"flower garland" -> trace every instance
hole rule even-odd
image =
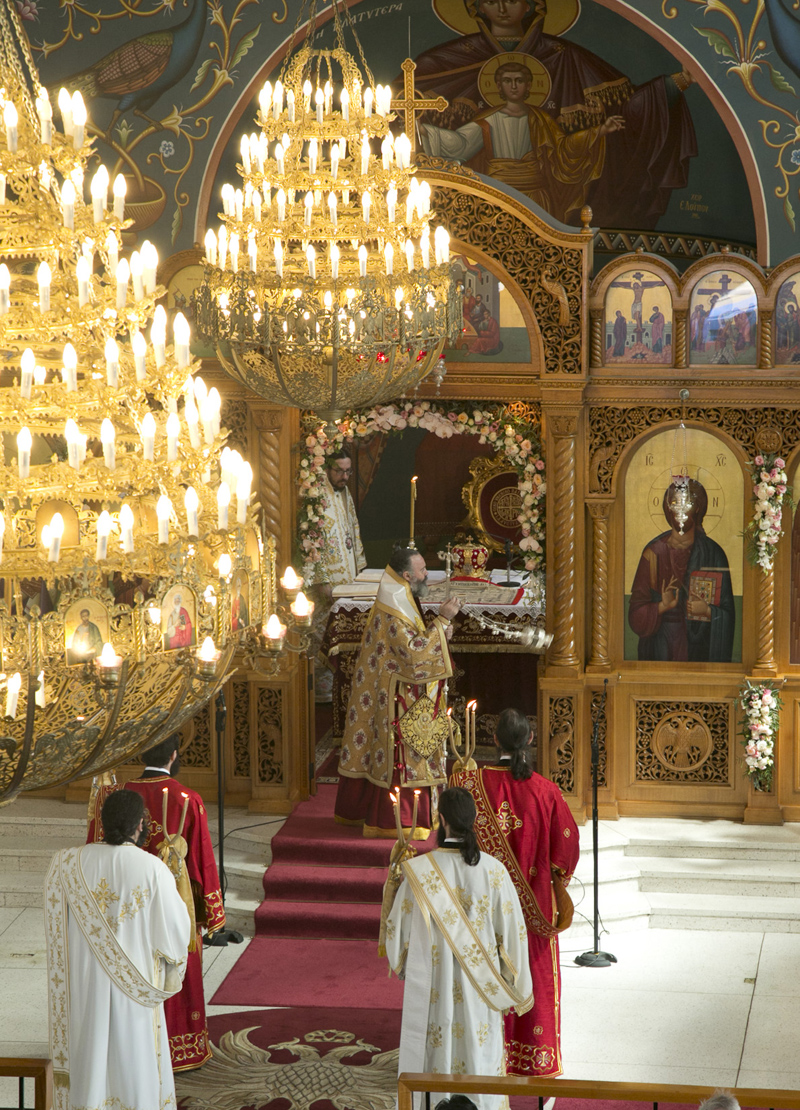
[[[779,724],[780,711],[782,703],[777,691],[771,683],[753,684],[746,680],[739,693],[740,705],[745,714],[741,731],[745,752],[745,762],[748,774],[752,780],[756,789],[768,791],[771,787],[774,761],[774,746]]]
[[[774,455],[759,455],[749,464],[752,475],[754,510],[753,517],[745,531],[748,542],[747,547],[748,558],[752,565],[760,566],[766,574],[771,568],[776,554],[776,546],[782,534],[782,508],[785,499],[791,505],[792,497],[783,459]]]
[[[332,435],[325,427],[309,422],[301,446],[299,485],[300,495],[298,534],[306,582],[312,585],[316,577],[315,564],[320,564],[324,542],[321,516],[325,506],[323,477],[326,458],[354,440],[367,438],[378,432],[401,432],[408,427],[424,429],[443,439],[459,434],[475,434],[481,443],[492,443],[519,475],[518,486],[522,502],[518,518],[522,533],[520,547],[524,554],[526,569],[537,570],[543,566],[545,534],[543,503],[546,487],[537,427],[499,405],[460,411],[435,402],[423,401],[408,401],[395,404],[381,405],[363,412],[350,412],[338,423]]]

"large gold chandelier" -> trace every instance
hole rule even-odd
[[[273,87],[269,81],[260,92],[259,133],[241,137],[241,187],[222,186],[222,225],[216,234],[210,229],[205,239],[205,279],[197,295],[197,321],[200,331],[215,345],[227,372],[275,403],[314,409],[330,417],[345,409],[396,398],[415,386],[434,369],[446,342],[455,338],[461,321],[460,293],[451,273],[448,231],[431,225],[431,189],[416,177],[407,135],[392,136],[391,90],[374,82],[346,7],[333,0],[334,48],[314,49],[316,0],[311,0],[306,40],[288,59]],[[360,53],[361,68],[344,46],[344,23],[348,24]]]
[[[235,646],[231,620],[231,588],[249,597],[249,623],[258,622],[273,606],[270,576],[262,572],[259,537],[254,526],[249,465],[224,445],[219,394],[193,373],[187,321],[179,314],[169,326],[156,281],[157,255],[149,243],[126,259],[122,250],[124,192],[94,160],[80,94],[59,96],[60,127],[30,58],[12,0],[0,0],[0,337],[3,347],[0,417],[6,451],[0,457],[0,658],[0,805],[24,790],[47,787],[113,767],[181,726],[220,688]]]

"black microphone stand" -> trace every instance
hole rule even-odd
[[[225,781],[224,758],[224,739],[227,711],[224,689],[220,689],[216,697],[215,727],[217,739],[218,789],[218,825],[219,845],[218,849],[220,886],[223,908],[225,904],[227,881],[224,865],[224,813]],[[234,930],[222,929],[204,939],[204,946],[226,946],[230,943],[242,943],[244,935]]]
[[[599,904],[598,839],[598,786],[599,764],[599,720],[605,710],[608,682],[606,677],[601,700],[594,715],[591,743],[592,811],[593,850],[594,940],[593,949],[576,957],[574,961],[577,965],[593,967],[605,967],[618,961],[612,953],[599,950]]]
[[[504,546],[505,550],[504,551],[507,563],[506,572],[506,582],[503,584],[508,587],[517,587],[521,585],[521,583],[510,578],[513,560],[512,551],[512,544],[510,539],[506,539]]]

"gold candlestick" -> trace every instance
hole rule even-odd
[[[410,520],[410,537],[409,548],[415,548],[414,532],[415,524],[415,505],[417,494],[417,476],[412,476],[411,481]]]
[[[414,801],[410,835],[410,839],[413,839],[416,831],[420,790],[416,789],[414,792]]]

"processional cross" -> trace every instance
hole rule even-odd
[[[402,64],[404,89],[402,98],[392,98],[391,103],[391,108],[402,112],[404,116],[404,130],[410,142],[412,155],[416,150],[416,116],[427,110],[443,111],[449,106],[449,102],[443,97],[430,98],[416,97],[414,74],[416,63],[408,57]]]

